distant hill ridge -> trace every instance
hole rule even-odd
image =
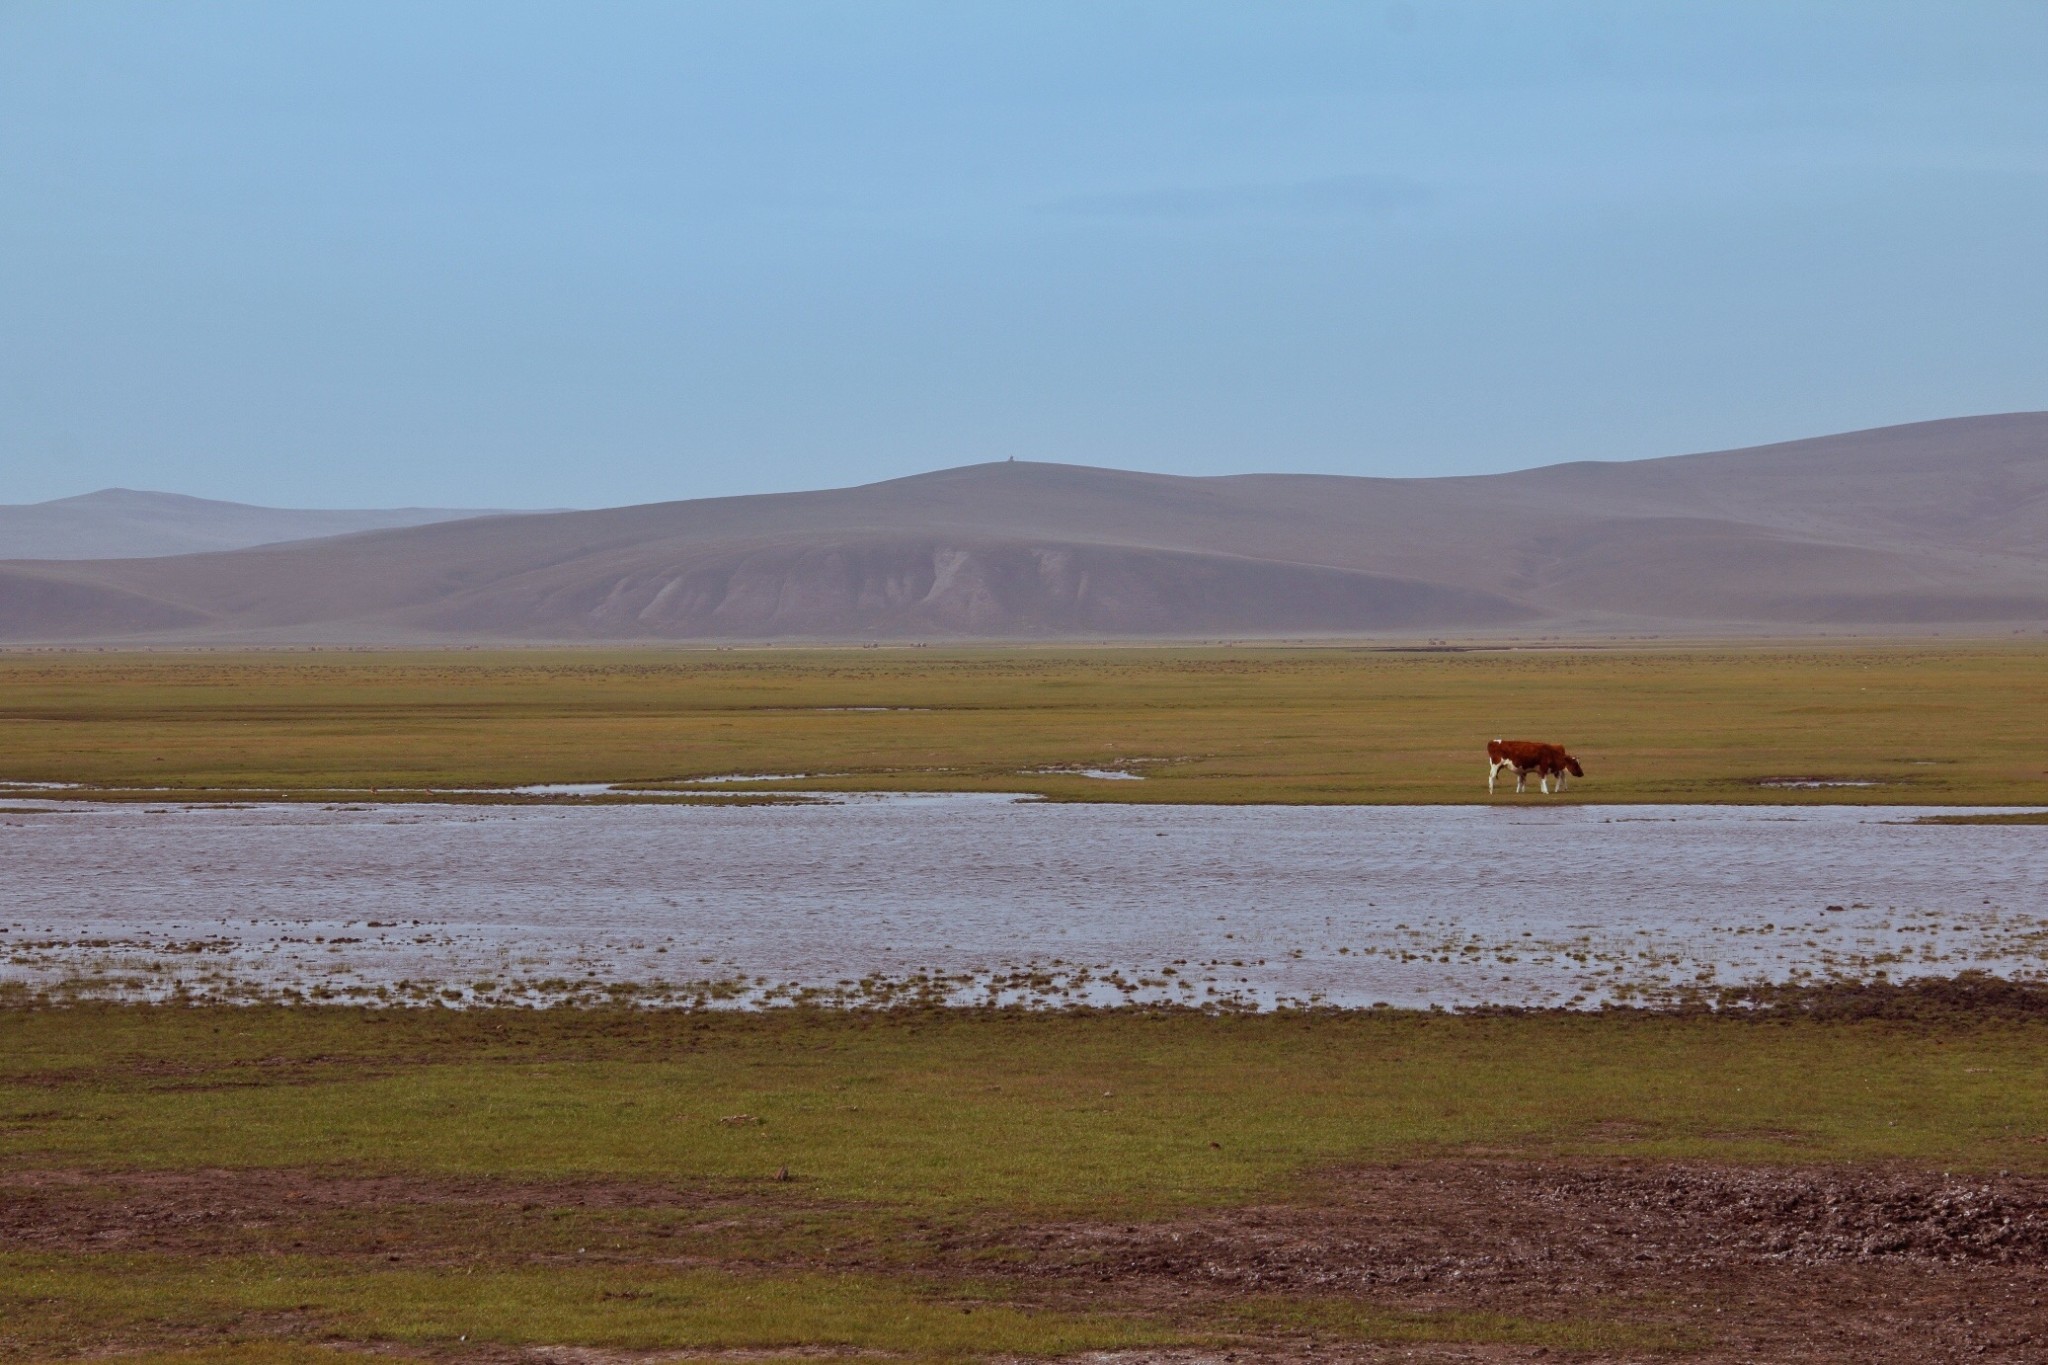
[[[853,488],[446,522],[314,542],[159,560],[0,565],[0,639],[133,638],[244,640],[1012,639],[1312,635],[1388,632],[1973,626],[2006,628],[2048,625],[2048,412],[1920,423],[1734,451],[1616,463],[1573,463],[1499,475],[1420,480],[1279,474],[1192,478],[1029,462],[974,465]]]
[[[152,557],[231,549],[365,531],[415,526],[496,513],[485,510],[416,508],[348,510],[271,508],[165,493],[114,488],[35,504],[0,505],[0,559],[87,559]]]

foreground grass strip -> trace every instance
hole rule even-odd
[[[1042,1357],[1112,1349],[1299,1341],[1479,1345],[1627,1356],[1685,1350],[1724,1325],[1661,1290],[1551,1318],[1553,1300],[1391,1291],[1385,1301],[1195,1293],[1162,1301],[1142,1268],[1106,1286],[1087,1272],[1090,1227],[1356,1194],[1363,1165],[1450,1154],[1471,1171],[1497,1157],[1584,1164],[1622,1158],[2048,1171],[2048,1033],[2037,992],[1851,992],[1829,1016],[1308,1014],[1240,1017],[1144,1013],[729,1014],[143,1007],[0,1010],[0,1204],[36,1250],[0,1254],[0,1357],[35,1360],[126,1352],[184,1353],[189,1365],[303,1365],[312,1342],[448,1356],[561,1344],[622,1351],[862,1350],[903,1358]],[[1859,1311],[1862,1280],[1819,1269],[1838,1311]],[[1046,1261],[1033,1260],[1047,1222],[1083,1225]],[[1243,1226],[1283,1226],[1301,1210],[1261,1207]]]
[[[8,739],[3,779],[169,788],[226,800],[274,788],[304,793],[580,782],[656,783],[728,773],[809,773],[796,787],[1037,791],[1053,799],[1131,802],[1484,802],[1483,742],[1499,735],[1567,741],[1591,774],[1567,800],[2044,804],[2048,775],[2034,747],[2013,743],[2048,706],[2048,648],[2040,644],[1808,644],[1397,652],[1373,648],[1004,648],[921,650],[574,650],[203,654],[0,654],[0,722]],[[1146,781],[1092,781],[1081,769],[1138,771]]]
[[[1260,1334],[1304,1335],[1318,1340],[1396,1344],[1457,1343],[1533,1346],[1568,1352],[1689,1351],[1709,1344],[1698,1334],[1659,1325],[1588,1319],[1539,1319],[1485,1312],[1403,1312],[1342,1299],[1265,1297],[1250,1298],[1230,1307],[1228,1320]]]
[[[1900,1160],[1979,1168],[2048,1170],[2048,1024],[2036,1019],[1779,1020],[1625,1015],[1465,1017],[1389,1012],[1238,1017],[944,1012],[885,1016],[793,1011],[766,1014],[103,1007],[0,1012],[0,1161],[17,1169],[309,1168],[508,1178],[596,1176],[769,1191],[780,1199],[875,1201],[908,1210],[1147,1211],[1279,1196],[1318,1168],[1440,1154],[1604,1156],[1793,1162]]]
[[[133,1256],[58,1258],[0,1254],[0,1351],[13,1355],[99,1353],[155,1347],[151,1360],[294,1362],[311,1358],[301,1342],[395,1343],[423,1347],[568,1345],[633,1350],[856,1349],[917,1357],[1054,1356],[1084,1351],[1201,1344],[1237,1337],[1305,1336],[1322,1342],[1519,1344],[1568,1351],[1678,1351],[1700,1346],[1697,1336],[1664,1326],[1585,1319],[1546,1320],[1482,1312],[1404,1312],[1343,1300],[1262,1296],[1230,1303],[1199,1331],[1141,1317],[1025,1310],[993,1299],[921,1294],[903,1282],[844,1275],[736,1275],[720,1271],[568,1265],[509,1271],[372,1271],[293,1258],[194,1260]],[[222,1343],[207,1350],[175,1350],[176,1344],[209,1337]]]
[[[1040,1356],[1181,1342],[1186,1336],[1165,1324],[1109,1315],[1037,1312],[983,1299],[930,1297],[901,1281],[846,1275],[737,1275],[715,1270],[672,1270],[568,1264],[511,1270],[371,1271],[292,1258],[195,1261],[156,1257],[0,1257],[0,1338],[16,1351],[167,1341],[207,1333],[449,1345],[463,1341],[509,1345],[571,1344],[622,1349],[764,1349],[825,1346],[927,1356],[1010,1354]]]

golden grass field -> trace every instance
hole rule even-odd
[[[1950,804],[2048,803],[2039,718],[2048,712],[2048,645],[1922,643],[1403,650],[1356,647],[389,651],[218,653],[16,653],[0,655],[0,779],[190,789],[347,790],[608,781],[650,784],[724,773],[807,773],[800,787],[1018,790],[1060,799],[1161,802],[1483,802],[1483,743],[1494,736],[1555,739],[1571,746],[1589,772],[1566,799],[1611,802],[1839,801]],[[1147,780],[1115,783],[1039,769],[1128,768]],[[1879,785],[1793,789],[1758,785],[1773,779],[1820,779]]]

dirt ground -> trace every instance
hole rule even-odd
[[[1342,1294],[1407,1309],[1490,1310],[1544,1317],[1593,1312],[1693,1329],[1712,1342],[1691,1359],[1838,1361],[2048,1360],[2048,1180],[1851,1169],[1748,1169],[1676,1164],[1436,1163],[1331,1175],[1323,1203],[1255,1208],[1140,1227],[1073,1225],[1032,1230],[1035,1272],[1090,1281],[1148,1298],[1256,1292]]]
[[[800,1181],[694,1188],[647,1184],[356,1177],[300,1171],[92,1175],[55,1171],[0,1175],[0,1246],[22,1251],[230,1254],[271,1251],[423,1265],[602,1257],[618,1263],[880,1271],[965,1282],[999,1277],[1030,1303],[1156,1314],[1197,1324],[1256,1297],[1284,1296],[1398,1312],[1492,1312],[1534,1318],[1594,1318],[1665,1327],[1699,1344],[1682,1355],[1692,1361],[1950,1362],[2048,1361],[2048,1178],[1863,1167],[1735,1167],[1676,1163],[1449,1160],[1325,1172],[1291,1202],[1183,1213],[1145,1222],[1031,1221],[984,1214],[902,1219],[807,1197]],[[1102,1365],[1261,1361],[1504,1361],[1545,1359],[1544,1347],[1369,1345],[1277,1327],[1230,1351],[1105,1354]],[[615,1355],[560,1350],[499,1353],[499,1358],[595,1362]],[[1648,1359],[1647,1355],[1577,1355],[1578,1360]]]

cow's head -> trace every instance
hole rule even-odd
[[[1567,754],[1564,760],[1564,765],[1573,777],[1584,777],[1584,771],[1577,759]]]

